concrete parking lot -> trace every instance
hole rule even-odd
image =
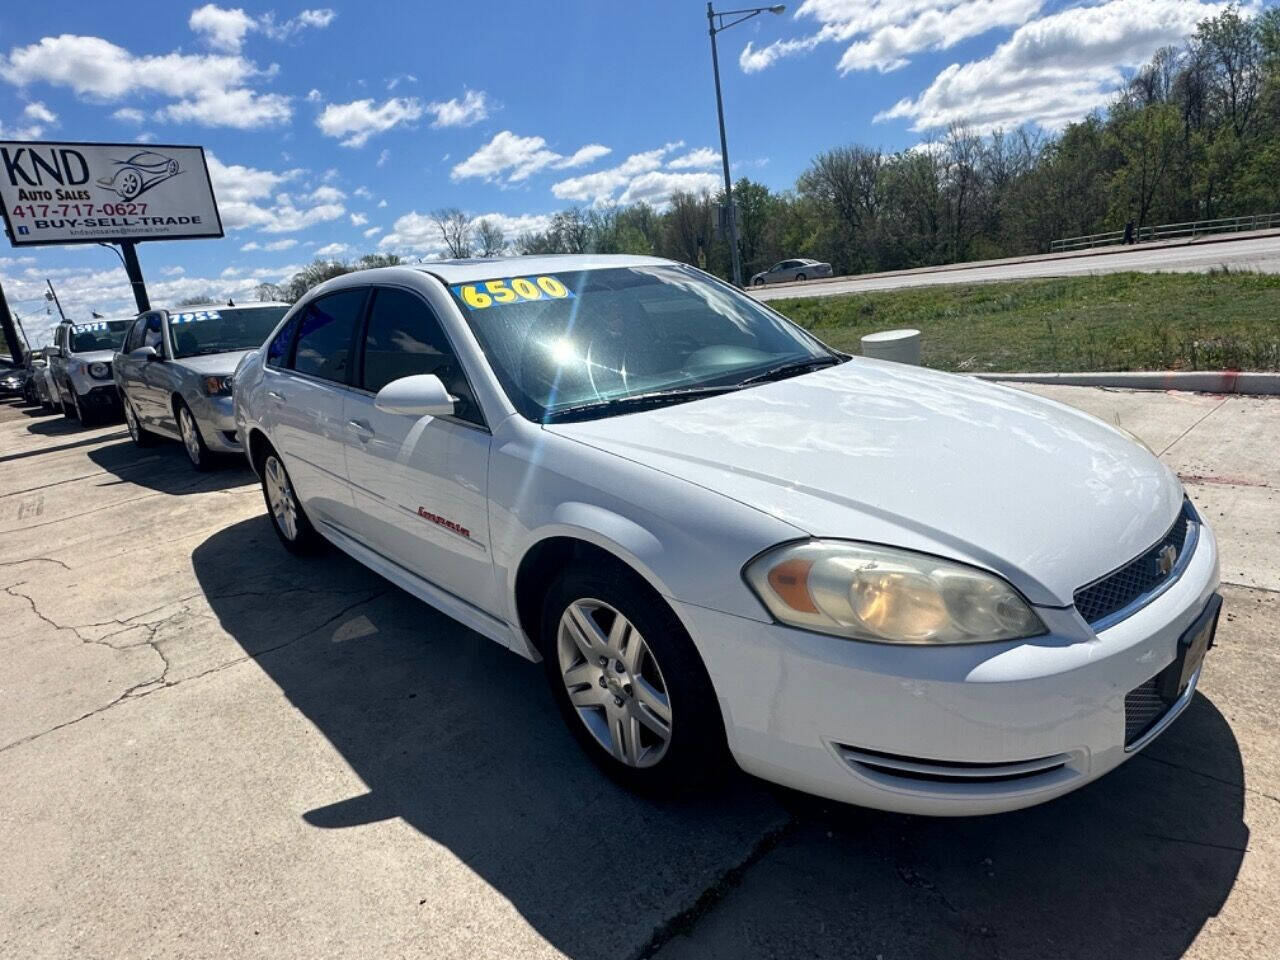
[[[539,669],[437,614],[337,552],[303,561],[278,548],[251,473],[235,464],[207,476],[191,472],[177,444],[136,451],[119,424],[89,430],[6,402],[0,411],[0,957],[569,958],[927,957],[1277,957],[1280,949],[1280,668],[1280,399],[1055,388],[1037,388],[1137,432],[1176,469],[1221,538],[1226,612],[1195,703],[1160,740],[1121,769],[1077,793],[1030,811],[982,819],[931,820],[843,808],[735,777],[712,795],[661,804],[624,794],[590,767],[558,720]]]

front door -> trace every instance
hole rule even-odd
[[[498,608],[488,536],[487,471],[491,439],[450,343],[433,311],[417,294],[399,287],[375,288],[355,388],[347,394],[345,410],[347,470],[356,509],[357,537],[372,549],[472,605],[491,612]],[[375,394],[385,385],[407,375],[435,373],[460,403],[455,417],[423,417],[386,413],[375,408]]]

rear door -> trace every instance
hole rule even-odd
[[[345,411],[347,470],[356,507],[356,536],[373,550],[471,604],[491,612],[498,609],[488,534],[487,474],[491,437],[450,341],[432,309],[415,291],[394,287],[377,287],[374,291],[359,360],[356,388],[347,393]],[[417,374],[436,374],[460,403],[454,417],[425,417],[385,413],[375,407],[375,394],[394,379]]]
[[[264,369],[265,408],[262,417],[274,446],[281,453],[301,503],[313,520],[329,523],[349,533],[354,506],[347,486],[343,409],[350,382],[355,340],[362,319],[369,288],[358,287],[345,289],[317,298],[300,311],[288,328],[293,336],[282,363],[273,340]]]

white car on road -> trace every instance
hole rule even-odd
[[[1157,735],[1190,703],[1220,607],[1216,542],[1169,469],[1122,431],[1051,401],[963,377],[837,354],[768,308],[691,267],[645,257],[575,256],[443,262],[358,272],[319,285],[294,307],[262,349],[245,357],[234,377],[235,416],[281,541],[299,553],[327,540],[418,597],[528,658],[541,660],[564,718],[590,756],[621,781],[640,788],[672,788],[716,777],[730,757],[752,774],[815,794],[872,807],[945,816],[1027,807],[1077,788],[1114,768]]]

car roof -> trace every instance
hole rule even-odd
[[[656,257],[627,255],[563,254],[431,261],[407,266],[436,276],[447,285],[497,278],[583,270],[640,266],[673,266],[673,261]]]

